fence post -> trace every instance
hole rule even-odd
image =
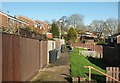
[[[91,81],[91,67],[89,67],[89,81]]]

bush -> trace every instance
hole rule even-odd
[[[75,42],[77,38],[77,34],[76,30],[72,27],[71,27],[68,32],[67,34],[67,38],[65,39],[72,40],[70,41]]]
[[[30,27],[22,27],[16,28],[12,27],[14,28],[4,27],[0,27],[0,32],[2,32],[6,33],[19,35],[25,37],[33,38],[41,40],[47,40],[47,36],[44,34],[42,34],[34,28],[33,29]]]
[[[59,28],[56,23],[53,23],[51,29],[50,28],[50,33],[52,33],[54,38],[59,38]]]

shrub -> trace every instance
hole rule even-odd
[[[51,29],[50,28],[50,33],[52,33],[54,38],[59,38],[59,28],[56,23],[53,23]]]
[[[72,40],[70,41],[75,42],[77,38],[77,34],[76,30],[72,27],[71,27],[68,32],[67,34],[67,38],[65,39]]]

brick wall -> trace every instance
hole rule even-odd
[[[2,27],[6,29],[7,28],[19,28],[21,26],[27,26],[27,23],[24,22],[24,24],[22,20],[20,20],[15,17],[8,15],[4,13],[1,13],[0,11],[0,27]]]
[[[8,20],[7,16],[2,14],[1,12],[0,15],[0,27],[2,27],[2,26],[6,28],[7,26],[8,28]]]

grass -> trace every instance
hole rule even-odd
[[[88,72],[88,68],[84,68],[84,66],[92,66],[101,71],[105,73],[105,64],[104,66],[102,61],[97,59],[98,58],[86,57],[84,56],[79,53],[80,50],[84,50],[86,49],[79,48],[75,48],[73,53],[72,51],[70,54],[70,61],[71,75],[74,77],[78,76],[82,76],[86,77],[87,81],[88,79],[88,74],[87,76]],[[105,76],[104,76],[101,74],[93,70],[92,71],[92,79],[98,81],[105,81]]]

